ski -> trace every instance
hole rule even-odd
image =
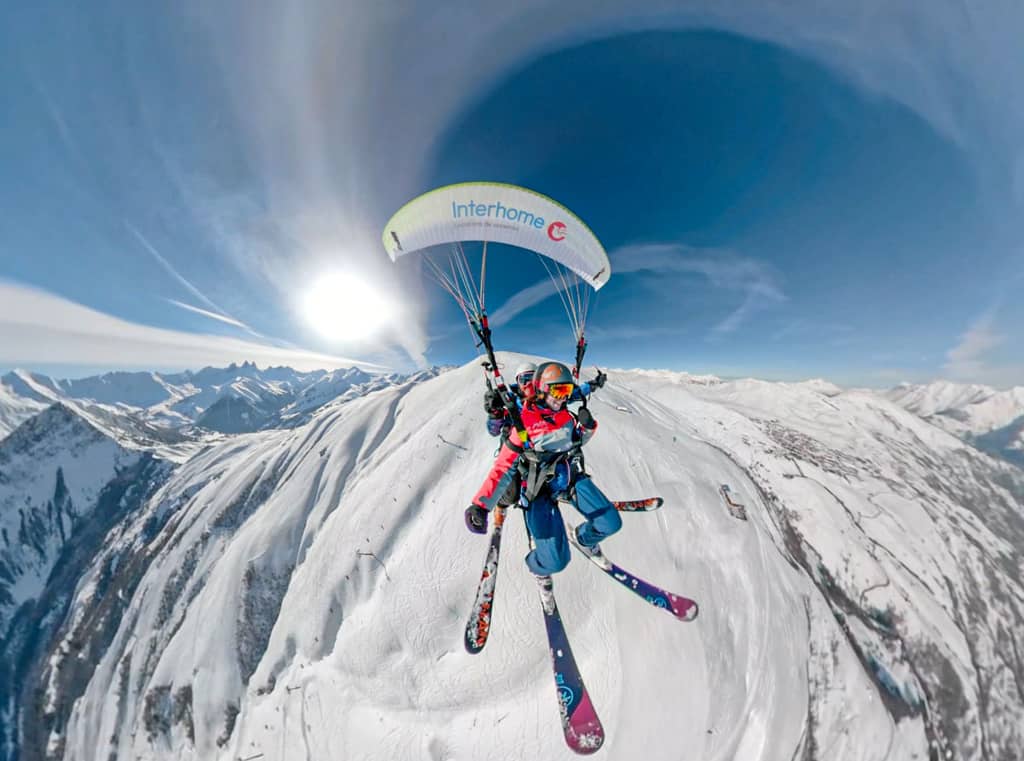
[[[470,654],[478,654],[486,643],[489,634],[499,561],[502,529],[505,515],[505,507],[497,506],[494,512],[494,524],[486,557],[475,599],[464,633],[464,646]]]
[[[575,661],[566,632],[558,611],[553,591],[553,582],[551,576],[538,576],[537,578],[545,621],[545,626],[549,644],[564,736],[567,744],[574,752],[585,755],[596,752],[604,743],[604,729],[597,715]]]
[[[615,501],[612,503],[619,512],[647,512],[657,510],[662,506],[664,501],[662,497],[654,497],[652,498],[635,500]]]
[[[678,620],[686,622],[694,620],[698,616],[699,608],[697,602],[689,598],[668,592],[621,568],[607,558],[599,547],[586,547],[577,541],[574,530],[569,530],[568,536],[572,544],[606,574],[617,581],[624,587],[658,608],[666,610]]]
[[[722,484],[720,487],[720,492],[725,500],[728,510],[733,517],[744,521],[748,520],[746,509],[744,505],[734,502],[732,498],[732,493],[728,484]]]

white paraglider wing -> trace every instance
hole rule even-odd
[[[438,245],[472,241],[505,243],[545,255],[572,271],[596,290],[600,289],[610,278],[610,266],[607,254],[598,239],[579,218],[563,206],[543,195],[515,185],[482,182],[448,185],[424,194],[406,204],[388,222],[383,233],[383,245],[392,259]]]

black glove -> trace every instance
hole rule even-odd
[[[598,389],[603,387],[607,379],[607,375],[603,371],[598,371],[597,376],[589,382],[591,389]]]
[[[500,395],[496,390],[490,389],[484,393],[484,400],[485,408],[492,416],[496,417],[501,415],[495,414],[504,410],[504,405]]]
[[[475,504],[471,504],[465,511],[464,515],[467,528],[470,532],[478,534],[483,534],[487,532],[488,512],[486,509]]]
[[[577,420],[581,426],[588,429],[593,428],[597,423],[587,407],[582,407],[577,413]]]

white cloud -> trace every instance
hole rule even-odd
[[[694,274],[704,277],[715,287],[743,294],[741,303],[711,329],[714,335],[726,334],[738,329],[746,318],[755,312],[786,300],[773,269],[764,263],[753,259],[737,257],[734,253],[724,250],[696,249],[679,244],[642,244],[622,247],[609,253],[613,278],[627,276],[631,273],[646,271],[663,274]],[[491,315],[491,324],[496,327],[509,322],[520,313],[559,292],[577,287],[575,282],[557,285],[549,278],[523,289],[512,296]],[[589,292],[583,296],[593,297]]]
[[[759,260],[741,257],[727,249],[701,249],[675,243],[629,245],[614,250],[610,253],[613,275],[641,271],[687,273],[703,275],[716,286],[753,293],[774,301],[786,301],[785,297],[773,268]]]
[[[986,364],[986,355],[1003,343],[1006,338],[995,331],[994,324],[994,312],[990,311],[978,318],[962,336],[956,346],[948,351],[943,369],[949,376],[956,379],[977,381],[992,375],[993,369]]]
[[[743,294],[742,302],[712,329],[713,336],[734,332],[753,313],[787,301],[774,268],[758,260],[740,257],[731,251],[698,249],[679,244],[661,243],[625,246],[610,252],[613,277],[633,272],[648,271],[665,274],[693,274],[705,277],[714,287]]]
[[[166,301],[182,309],[237,327],[248,330],[247,326],[235,319],[215,312],[210,311],[172,299],[166,299]]]
[[[158,328],[125,321],[40,290],[0,280],[0,363],[11,365],[46,364],[104,366],[115,368],[192,368],[236,362],[252,361],[261,366],[286,365],[302,370],[356,366],[374,370],[390,369],[361,360],[294,349],[220,336],[196,334]]]
[[[731,333],[738,329],[746,318],[753,312],[757,304],[756,300],[749,296],[732,312],[728,316],[713,327],[712,330],[713,334],[720,335]]]
[[[490,317],[491,327],[497,327],[507,323],[524,311],[558,292],[562,288],[549,279],[546,279],[524,289],[509,297]]]
[[[143,234],[128,222],[124,223],[128,230],[139,242],[142,246],[161,266],[167,272],[180,284],[194,296],[211,308],[222,314],[222,310],[208,298],[195,286],[175,269],[159,252]]]
[[[957,344],[946,353],[946,361],[942,368],[945,376],[954,380],[982,383],[999,388],[1006,388],[1024,385],[1024,362],[1009,363],[1005,361],[1006,352],[1004,347],[1002,357],[995,351],[1007,343],[1009,337],[998,330],[996,326],[997,309],[993,308],[979,317],[960,338]]]

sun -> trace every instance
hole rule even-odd
[[[359,341],[371,338],[392,319],[392,305],[379,291],[364,280],[350,273],[332,272],[320,276],[307,291],[302,301],[302,313],[308,324],[323,337],[333,342]]]

